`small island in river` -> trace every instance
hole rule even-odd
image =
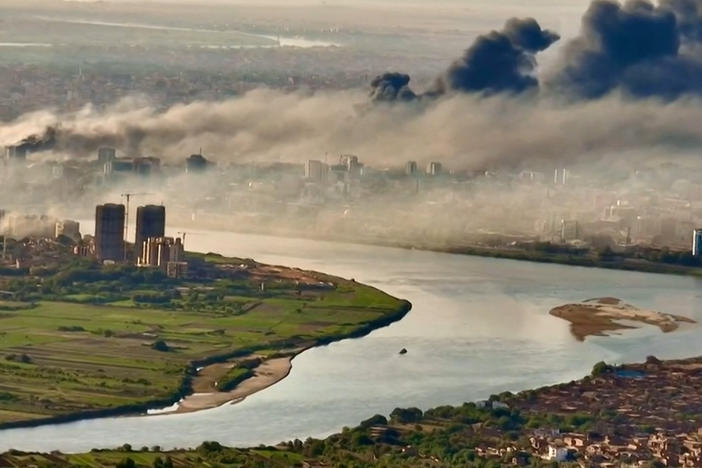
[[[587,300],[583,302],[564,305],[555,308],[550,311],[550,315],[569,321],[571,325],[571,332],[579,341],[583,341],[588,336],[607,336],[607,332],[637,328],[636,323],[658,326],[665,333],[673,332],[679,328],[681,323],[697,323],[693,320],[686,317],[658,312],[651,310],[641,309],[635,306],[628,304],[617,298],[606,297]]]

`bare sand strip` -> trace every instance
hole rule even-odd
[[[636,328],[629,324],[623,324],[616,321],[622,320],[657,326],[665,333],[673,332],[679,328],[681,323],[696,323],[693,319],[681,316],[643,309],[625,303],[619,299],[609,297],[605,298],[592,299],[579,303],[569,304],[552,309],[549,314],[571,322],[571,332],[579,341],[583,341],[588,336],[607,336],[607,332]]]
[[[199,374],[200,379],[196,378],[193,386],[195,393],[187,396],[180,401],[172,413],[188,413],[218,407],[228,403],[234,404],[242,401],[247,397],[277,383],[289,375],[292,367],[292,356],[275,358],[263,361],[254,371],[254,376],[241,382],[234,390],[227,392],[219,392],[214,390],[217,378],[233,365],[231,363],[213,364],[202,369]],[[202,390],[213,390],[203,392]]]

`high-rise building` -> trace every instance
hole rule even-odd
[[[570,177],[570,174],[568,170],[564,168],[561,169],[557,168],[554,171],[554,185],[567,185]]]
[[[109,260],[114,261],[122,261],[125,257],[124,233],[125,223],[125,206],[121,204],[105,204],[96,207],[95,230],[95,250],[96,256],[99,261]]]
[[[182,262],[184,257],[184,247],[181,238],[161,237],[151,237],[143,241],[142,248],[142,252],[138,262],[139,266],[160,268],[165,271],[169,262]]]
[[[103,164],[103,165],[116,159],[116,151],[114,148],[106,147],[102,147],[98,149],[98,159],[99,163]]]
[[[22,161],[26,160],[28,151],[24,146],[7,146],[5,149],[6,155],[6,159],[10,161]]]
[[[364,165],[363,163],[359,162],[358,156],[347,154],[342,154],[339,158],[339,165],[343,166],[348,174],[357,177],[361,175]]]
[[[405,170],[405,174],[409,176],[413,176],[417,174],[418,167],[416,161],[409,161],[406,163]]]
[[[427,166],[426,174],[433,176],[437,176],[442,174],[443,170],[442,164],[438,162],[430,162]]]
[[[187,158],[186,163],[186,173],[200,173],[205,171],[211,163],[201,154],[193,154]]]
[[[136,221],[135,250],[135,259],[141,255],[144,241],[150,238],[159,238],[165,236],[165,224],[166,212],[164,206],[154,205],[145,205],[137,208]]]
[[[80,228],[79,222],[68,220],[61,221],[57,221],[55,224],[55,237],[58,238],[64,236],[69,238],[77,242],[81,239]]]
[[[149,176],[159,171],[161,166],[161,162],[159,158],[151,157],[143,157],[139,158],[135,158],[133,164],[133,170],[135,174],[145,176]]]
[[[360,165],[358,156],[347,154],[341,154],[339,160],[340,158],[340,164],[346,166],[347,171],[351,172]]]
[[[104,165],[104,173],[106,176],[110,176],[118,174],[124,174],[134,172],[134,160],[127,158],[116,158],[106,162]]]
[[[305,166],[305,177],[310,180],[320,182],[326,179],[328,170],[328,166],[322,162],[318,160],[308,160]]]
[[[702,255],[702,229],[695,229],[693,232],[693,236],[692,255],[697,257]]]

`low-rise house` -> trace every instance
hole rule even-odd
[[[561,443],[554,443],[549,445],[547,454],[545,458],[550,461],[563,462],[567,460],[568,456],[568,451],[566,447]]]
[[[573,433],[571,434],[567,434],[563,436],[563,440],[566,445],[570,447],[583,447],[585,444],[585,436],[582,434]]]

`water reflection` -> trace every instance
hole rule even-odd
[[[588,372],[596,361],[641,361],[650,353],[666,359],[702,354],[699,326],[692,326],[671,334],[663,334],[655,327],[646,327],[607,338],[596,337],[579,344],[569,333],[568,323],[547,314],[554,305],[612,295],[635,305],[702,320],[702,299],[699,292],[700,281],[692,278],[600,270],[344,244],[212,232],[192,239],[188,248],[253,258],[268,263],[292,265],[355,278],[412,301],[414,309],[404,320],[361,339],[344,341],[303,353],[294,360],[292,374],[282,382],[235,405],[187,415],[117,418],[87,421],[63,425],[0,432],[0,451],[12,447],[21,449],[81,451],[96,447],[112,447],[128,442],[136,446],[190,447],[210,439],[227,444],[247,446],[329,434],[377,413],[387,414],[396,406],[425,408],[484,398],[505,390],[520,390],[574,379]],[[408,348],[407,356],[397,355],[401,348]]]

